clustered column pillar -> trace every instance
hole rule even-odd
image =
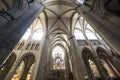
[[[72,34],[69,36],[70,46],[70,54],[73,68],[73,74],[74,80],[85,80],[84,77],[84,72],[81,70],[83,70],[82,63],[79,58],[80,58],[78,55],[78,49],[77,42],[74,36]]]
[[[4,80],[4,79],[10,70],[13,65],[14,61],[15,61],[16,57],[12,54],[5,63],[3,67],[3,69],[0,75],[0,79],[3,80]]]
[[[69,76],[70,72],[70,66],[69,59],[69,55],[68,57],[69,53],[67,52],[67,48],[65,51],[65,80],[71,80],[69,78],[70,74]]]
[[[40,54],[41,54],[40,60],[39,64],[40,62],[38,69],[37,76],[36,74],[36,79],[34,80],[46,80],[47,76],[47,64],[48,50],[50,42],[49,38],[46,34],[45,38],[42,43]]]

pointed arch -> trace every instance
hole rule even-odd
[[[52,62],[53,66],[52,64],[53,69],[58,70],[64,70],[65,68],[65,53],[62,47],[63,46],[57,45],[55,46],[54,47],[52,51]]]
[[[118,71],[120,70],[115,66],[117,65],[113,63],[118,61],[113,61],[111,57],[110,52],[107,51],[103,48],[99,46],[98,47],[96,50],[97,54],[100,59],[102,63],[102,64],[107,71],[107,74],[112,78],[116,78],[120,76],[120,73]]]
[[[21,79],[25,80],[27,77],[29,71],[32,65],[35,61],[35,55],[34,57],[33,53],[29,52],[27,53],[20,58],[16,67],[15,72],[13,75],[12,79],[14,80],[15,79],[20,79],[23,80]]]
[[[96,61],[95,56],[91,50],[85,47],[82,51],[82,55],[84,62],[84,63],[86,67],[87,72],[89,77],[89,79],[93,80],[99,77],[101,77],[98,67],[96,64]]]

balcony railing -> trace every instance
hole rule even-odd
[[[77,40],[78,44],[78,46],[84,46],[88,45],[88,42],[85,40]],[[101,45],[100,41],[96,40],[89,40],[89,43],[92,45]]]

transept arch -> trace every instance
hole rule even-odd
[[[85,64],[88,75],[89,79],[91,80],[95,80],[101,78],[101,73],[99,71],[98,65],[96,63],[95,55],[93,53],[90,49],[86,48],[85,47],[82,51],[82,57],[84,61],[84,65]]]
[[[111,52],[108,52],[104,49],[102,47],[98,47],[96,50],[97,54],[100,59],[103,66],[106,70],[108,75],[112,78],[110,79],[118,78],[120,75],[120,73],[117,71],[119,71],[117,67],[115,66],[114,62],[117,62],[111,59],[113,59],[111,55],[109,53]]]
[[[15,69],[13,74],[14,74],[12,78],[13,80],[16,79],[21,79],[19,80],[27,79],[27,76],[32,66],[33,67],[32,65],[35,63],[35,55],[34,57],[33,53],[29,52],[25,54],[18,60],[18,63],[16,67],[16,69]],[[29,76],[31,74],[30,72]]]

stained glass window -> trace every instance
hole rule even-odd
[[[43,35],[43,28],[41,27],[43,27],[41,22],[39,18],[37,18],[32,24],[30,27],[29,29],[28,27],[28,29],[24,35],[23,35],[22,39],[25,40],[26,40],[30,37],[31,38],[29,39],[36,40],[41,40]],[[31,37],[29,36],[33,36]]]
[[[19,80],[24,69],[25,65],[24,61],[22,61],[16,70],[16,73],[14,74],[12,79],[10,80]]]
[[[30,79],[32,72],[34,65],[34,63],[30,68],[30,69],[27,76],[26,80],[30,80]]]
[[[76,0],[78,3],[83,4],[84,2],[84,0]]]
[[[35,31],[32,37],[33,40],[41,40],[43,35],[43,30],[41,29],[39,29]]]
[[[74,34],[76,39],[78,40],[82,39],[80,40],[85,40],[85,38],[83,34],[80,30],[75,29]]]
[[[97,67],[93,61],[89,59],[89,61],[90,67],[94,76],[95,77],[99,77],[100,75],[98,71]]]
[[[57,46],[53,49],[52,54],[52,64],[53,64],[52,68],[55,69],[59,70],[64,69],[65,69],[65,62],[64,57],[64,53],[63,49],[59,46]]]
[[[107,70],[107,74],[111,77],[115,77],[115,74],[114,76],[113,72],[110,67],[106,62],[107,61],[101,60],[105,69]]]
[[[89,30],[84,31],[86,32],[86,34],[87,38],[92,40],[93,38],[93,40],[97,39],[97,38],[94,33]]]

